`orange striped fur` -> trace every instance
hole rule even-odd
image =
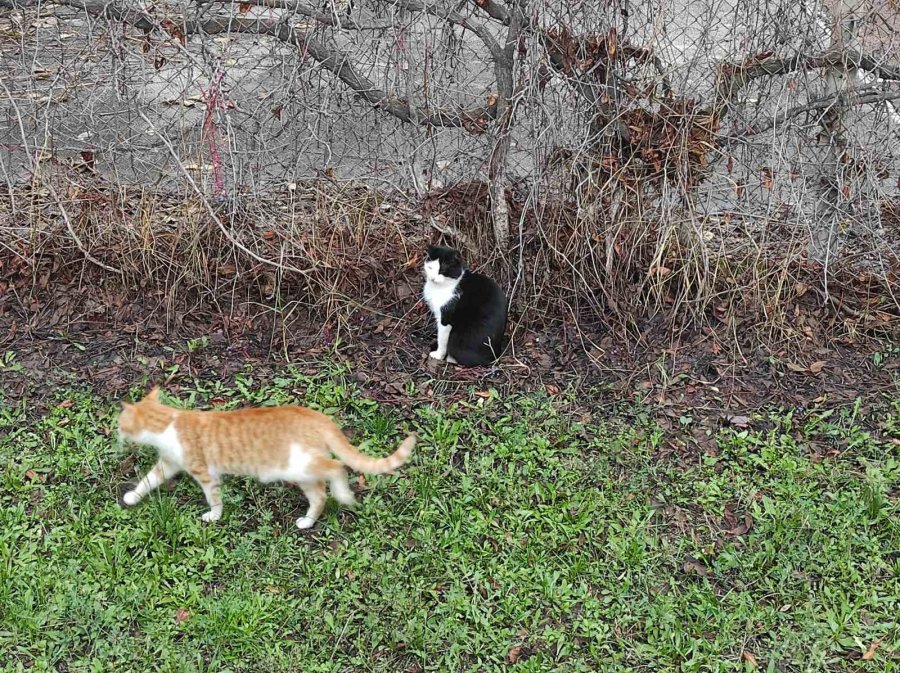
[[[286,481],[298,484],[309,501],[308,512],[295,523],[300,529],[312,527],[324,508],[326,497],[326,483],[330,484],[332,495],[343,504],[353,504],[355,500],[348,483],[345,466],[357,471],[374,474],[394,471],[406,463],[416,443],[416,434],[410,434],[392,455],[385,458],[374,458],[360,453],[328,416],[314,410],[297,406],[250,408],[228,411],[191,411],[175,409],[159,402],[157,387],[137,404],[123,403],[119,419],[119,437],[156,448],[160,459],[151,470],[123,499],[126,505],[135,505],[151,491],[184,470],[202,486],[210,509],[202,517],[204,521],[217,521],[222,515],[220,483],[224,474],[255,476],[263,482]]]

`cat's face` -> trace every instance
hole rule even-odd
[[[462,275],[463,267],[461,255],[457,250],[440,246],[430,246],[428,250],[424,264],[424,273],[428,281],[439,284],[456,280]]]
[[[133,440],[139,436],[145,429],[144,408],[150,404],[158,403],[158,396],[159,392],[158,388],[154,388],[147,396],[136,404],[122,403],[122,409],[118,418],[118,431],[120,438]]]

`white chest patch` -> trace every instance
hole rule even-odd
[[[461,277],[456,279],[448,279],[444,282],[437,283],[430,280],[426,281],[423,292],[423,297],[437,320],[440,321],[440,316],[441,308],[456,296],[458,287]]]
[[[161,456],[173,463],[183,467],[184,448],[179,438],[174,422],[168,425],[165,430],[159,433],[145,431],[135,440],[139,443],[154,446],[158,451]]]

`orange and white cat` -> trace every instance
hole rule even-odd
[[[136,404],[123,403],[118,423],[120,438],[157,448],[159,461],[122,500],[127,506],[135,505],[150,492],[184,470],[197,481],[202,488],[210,508],[201,518],[208,523],[220,519],[223,511],[220,489],[221,478],[226,474],[255,476],[263,482],[286,481],[298,484],[308,499],[308,511],[295,522],[299,529],[311,528],[325,507],[327,482],[335,499],[350,506],[355,500],[347,480],[346,466],[354,470],[371,474],[387,473],[397,469],[407,461],[416,443],[416,434],[410,434],[392,455],[379,459],[364,455],[351,445],[336,424],[326,415],[304,407],[286,406],[219,411],[191,411],[172,408],[159,401],[159,388],[155,388]]]

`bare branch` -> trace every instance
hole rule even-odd
[[[852,50],[830,50],[822,54],[809,56],[800,54],[785,58],[773,58],[770,54],[750,59],[740,64],[724,64],[720,66],[716,94],[717,102],[716,106],[720,112],[729,106],[742,88],[755,79],[767,76],[785,75],[793,72],[836,67],[855,68],[874,73],[883,80],[900,80],[900,67],[896,67],[880,64],[868,55]]]
[[[889,92],[879,88],[873,88],[856,91],[843,92],[814,100],[804,105],[794,107],[780,113],[770,121],[764,124],[750,128],[726,139],[726,142],[732,142],[740,138],[762,134],[772,130],[787,121],[803,114],[822,110],[827,112],[833,106],[839,104],[854,104],[861,105],[882,103],[900,99],[900,91]]]
[[[510,12],[505,7],[494,0],[472,0],[476,5],[494,19],[498,20],[505,25],[508,25],[511,18]]]
[[[463,16],[454,10],[442,7],[435,3],[418,0],[391,0],[390,4],[400,6],[412,12],[424,12],[463,27],[479,37],[491,53],[492,57],[496,59],[500,53],[500,46],[486,25]],[[384,4],[390,0],[378,0]]]
[[[115,267],[108,265],[94,257],[84,246],[80,238],[75,231],[71,219],[63,202],[59,196],[49,179],[45,184],[56,203],[61,213],[68,232],[79,251],[84,255],[87,260],[101,268],[121,276],[123,275],[121,270]]]
[[[236,27],[237,32],[257,32],[273,36],[284,42],[295,44],[303,53],[307,53],[323,67],[332,72],[363,99],[405,122],[413,123],[413,115],[410,102],[404,99],[391,96],[377,86],[353,67],[345,53],[332,49],[305,33],[283,24],[260,24],[258,32],[242,25]],[[493,118],[496,114],[496,102],[468,109],[438,110],[429,112],[417,111],[416,117],[422,125],[471,128]]]
[[[370,30],[388,30],[394,26],[393,22],[389,21],[366,24],[360,24],[350,16],[339,18],[332,14],[316,10],[297,0],[246,0],[246,4],[273,9],[282,9],[287,10],[295,14],[310,18],[321,24],[341,28],[345,28],[359,31]],[[228,4],[230,0],[218,0],[224,4]]]
[[[347,54],[329,47],[306,32],[290,26],[280,20],[226,16],[199,20],[190,20],[177,27],[185,36],[193,34],[219,34],[229,32],[267,35],[296,46],[302,53],[308,55],[320,65],[334,74],[361,98],[404,122],[439,127],[461,127],[473,133],[482,133],[488,122],[497,116],[497,102],[493,100],[483,105],[470,108],[444,108],[427,112],[417,110],[414,116],[409,100],[390,95],[353,67]],[[164,23],[145,13],[103,0],[57,0],[58,4],[79,8],[93,15],[115,19],[145,30],[160,30],[167,33]],[[40,0],[0,0],[0,6],[25,7],[35,5]]]
[[[565,62],[564,51],[561,47],[557,45],[554,37],[550,34],[546,32],[542,35],[542,42],[551,65],[558,73],[562,75],[567,83],[578,91],[578,92],[592,107],[596,105],[598,99],[595,87],[592,83],[586,82],[581,78],[570,74]]]
[[[315,266],[309,269],[301,269],[291,266],[287,266],[261,256],[251,250],[238,240],[230,230],[226,227],[208,201],[203,195],[202,191],[183,164],[169,139],[157,129],[142,110],[139,114],[148,126],[160,139],[164,144],[185,178],[191,186],[195,193],[199,196],[210,217],[215,223],[223,235],[236,247],[255,260],[283,271],[291,271],[303,275],[309,275]]]
[[[341,20],[340,22],[331,14],[318,11],[308,6],[301,2],[289,0],[245,0],[247,4],[276,9],[285,9],[297,14],[316,20],[318,22],[326,25],[337,26],[355,27],[355,23],[349,16],[346,21]],[[221,0],[224,3],[228,0]]]

